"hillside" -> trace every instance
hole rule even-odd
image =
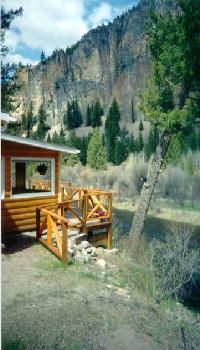
[[[132,9],[115,19],[112,23],[100,26],[90,31],[77,43],[72,47],[65,50],[57,50],[42,63],[35,66],[20,67],[18,71],[18,83],[21,87],[16,96],[16,114],[19,118],[26,111],[32,100],[35,114],[43,102],[48,115],[48,121],[50,125],[55,125],[63,122],[63,116],[67,109],[67,103],[73,99],[77,99],[85,119],[86,109],[88,104],[92,104],[98,97],[103,107],[106,115],[113,96],[117,99],[120,109],[122,121],[126,122],[131,121],[131,106],[133,100],[135,119],[141,119],[140,113],[137,109],[137,92],[144,87],[144,79],[150,72],[150,60],[147,50],[147,43],[144,32],[145,26],[145,22],[148,16],[151,1],[141,0],[137,7],[133,7]],[[159,9],[171,7],[173,1],[169,1],[157,0],[157,5]]]

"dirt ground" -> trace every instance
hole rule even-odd
[[[169,323],[163,324],[163,318],[157,315],[156,310],[123,293],[118,293],[111,287],[115,281],[109,279],[105,270],[100,268],[96,275],[91,274],[96,266],[83,266],[75,264],[65,267],[48,251],[44,247],[37,243],[32,235],[10,236],[6,243],[6,248],[2,255],[2,350],[21,350],[25,349],[36,350],[45,349],[54,350],[141,350],[182,349],[181,342],[180,329],[175,327],[171,331]],[[163,335],[163,330],[167,333]],[[159,330],[158,323],[161,326]]]

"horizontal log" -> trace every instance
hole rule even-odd
[[[3,200],[2,203],[2,208],[5,209],[29,207],[34,206],[38,206],[47,204],[48,206],[48,203],[51,204],[55,201],[56,203],[57,197],[58,196],[53,196],[55,197],[49,197],[49,199],[43,198],[39,199],[39,197],[36,197],[34,200],[33,198],[29,200],[16,200],[13,198],[12,200],[8,199]]]
[[[3,214],[2,217],[2,223],[6,222],[15,221],[17,222],[18,221],[29,219],[35,218],[36,216],[36,209],[35,211],[28,213],[27,212],[22,214],[8,214],[4,216]],[[44,215],[40,215],[43,217],[44,217]]]
[[[37,206],[32,206],[27,208],[27,206],[25,207],[15,208],[13,205],[13,208],[9,208],[9,209],[2,208],[2,217],[5,216],[5,217],[7,216],[20,214],[29,213],[35,213],[37,208],[39,207]],[[54,209],[56,209],[57,205],[53,204],[51,206],[51,210]],[[40,209],[43,206],[39,206]],[[50,205],[47,206],[48,208]],[[46,208],[46,204],[45,206]]]
[[[19,233],[31,231],[35,231],[36,229],[36,224],[28,224],[30,225],[17,226],[13,225],[13,226],[6,227],[8,226],[2,226],[2,231],[3,235],[5,232],[5,234],[14,233]]]

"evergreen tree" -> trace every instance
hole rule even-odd
[[[92,117],[92,127],[95,128],[101,126],[101,117],[103,114],[103,108],[101,106],[99,99],[97,99],[96,103],[95,101]]]
[[[57,144],[59,144],[59,137],[56,131],[55,131],[52,137],[52,143]]]
[[[42,64],[44,64],[46,60],[45,54],[43,50],[42,49],[40,60]]]
[[[131,104],[131,120],[133,124],[135,121],[135,117],[134,106],[133,99],[132,97]]]
[[[92,118],[92,113],[90,105],[87,105],[86,118],[86,126],[91,126]]]
[[[14,64],[4,63],[3,59],[1,62],[1,108],[2,112],[6,112],[8,113],[14,110],[14,101],[13,97],[18,88],[19,88],[15,82],[16,70],[17,66]],[[18,10],[13,10],[5,11],[4,7],[1,7],[1,55],[5,57],[8,52],[8,47],[6,46],[5,39],[6,32],[10,29],[10,26],[15,17],[22,15],[22,10],[21,6]]]
[[[67,114],[64,115],[64,124],[67,125],[68,129],[71,130],[75,128],[80,126],[82,124],[83,120],[79,105],[78,104],[77,100],[73,100],[71,103],[69,102],[68,101]]]
[[[200,43],[199,39],[200,35],[200,10],[199,1],[189,0],[175,0],[178,7],[178,14],[173,16],[171,12],[158,13],[154,8],[151,12],[149,20],[146,26],[149,50],[150,50],[152,66],[152,76],[148,83],[147,88],[141,96],[140,110],[145,114],[146,119],[152,123],[156,123],[162,132],[156,154],[149,168],[147,176],[149,184],[149,189],[147,192],[145,187],[141,190],[141,195],[130,232],[130,238],[136,247],[143,230],[145,220],[158,178],[160,169],[166,156],[169,145],[174,136],[179,135],[180,131],[185,136],[189,127],[200,114]],[[156,2],[151,2],[154,7]]]
[[[59,144],[63,144],[63,146],[66,142],[64,130],[62,126],[61,127],[59,138]]]
[[[170,143],[166,157],[166,162],[168,163],[177,164],[177,163],[180,159],[182,152],[182,137],[180,132],[179,134],[173,135]]]
[[[43,105],[42,103],[39,109],[38,116],[38,124],[35,136],[37,139],[43,141],[45,138],[46,132],[48,128],[47,129],[46,123],[47,117],[46,112]]]
[[[196,141],[197,149],[200,150],[200,128],[198,128],[197,131]]]
[[[158,129],[156,125],[152,126],[151,126],[147,142],[145,146],[145,155],[147,159],[148,160],[152,154],[154,154],[156,150],[157,146],[159,142],[159,134]]]
[[[78,164],[80,164],[80,160],[77,154],[70,154],[65,161],[64,160],[65,165],[73,167]]]
[[[79,105],[78,104],[77,100],[75,100],[74,103],[74,115],[75,123],[75,127],[78,127],[82,125],[83,121],[82,115],[80,109]]]
[[[105,169],[106,169],[107,165],[106,164],[106,157],[105,150],[102,143],[102,139],[98,129],[94,129],[94,131],[91,138],[88,146],[87,157],[87,163],[90,167],[98,170]]]
[[[107,160],[110,162],[114,163],[115,159],[115,146],[117,137],[119,134],[120,129],[119,124],[120,118],[120,114],[118,106],[116,99],[114,99],[111,106],[110,106],[108,114],[105,125],[105,141]]]
[[[47,139],[47,143],[51,143],[52,142],[50,134],[48,134]]]
[[[191,134],[189,140],[190,138],[190,142],[189,145],[190,147],[194,152],[197,148],[197,140],[195,126],[193,126],[192,129]]]
[[[67,117],[66,119],[67,123],[66,123],[69,130],[73,129],[74,128],[73,113],[73,103],[71,104],[68,100],[67,109]]]
[[[31,102],[28,109],[27,114],[23,114],[21,118],[21,128],[23,132],[26,132],[26,137],[28,137],[29,138],[31,134],[33,126],[35,123],[33,116],[33,107],[32,102]]]
[[[129,153],[135,153],[136,151],[136,145],[135,140],[133,134],[134,133],[132,133],[129,139],[128,152]]]
[[[63,118],[63,123],[66,128],[68,127],[68,114],[69,113],[65,112]]]
[[[142,151],[144,147],[144,144],[142,132],[140,130],[138,138],[136,140],[136,150],[138,153]]]
[[[118,138],[116,141],[115,148],[114,159],[114,163],[117,165],[121,164],[121,163],[127,159],[128,153],[128,144],[126,139]]]
[[[34,124],[33,117],[33,106],[31,101],[27,114],[27,118],[26,125],[27,137],[30,137],[32,129]]]
[[[140,132],[144,130],[144,128],[142,120],[140,120],[139,126],[139,130]]]

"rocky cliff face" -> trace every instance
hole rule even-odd
[[[99,98],[104,107],[105,115],[114,96],[118,100],[122,120],[127,121],[131,121],[131,101],[134,101],[136,118],[140,118],[139,112],[136,105],[138,89],[144,88],[144,79],[150,72],[150,60],[147,50],[147,45],[144,28],[149,11],[150,0],[141,0],[140,4],[116,19],[108,25],[103,25],[90,31],[82,38],[80,42],[70,49],[56,51],[47,59],[45,63],[41,63],[34,67],[29,66],[21,68],[18,73],[18,81],[21,87],[16,97],[16,103],[18,107],[15,114],[20,117],[27,109],[32,100],[35,114],[43,102],[48,115],[48,121],[52,125],[62,122],[64,113],[67,111],[67,102],[77,98],[79,104],[84,116],[88,104],[94,103],[97,98]],[[158,6],[163,6],[163,0],[157,0]],[[164,0],[165,5],[172,2]]]

